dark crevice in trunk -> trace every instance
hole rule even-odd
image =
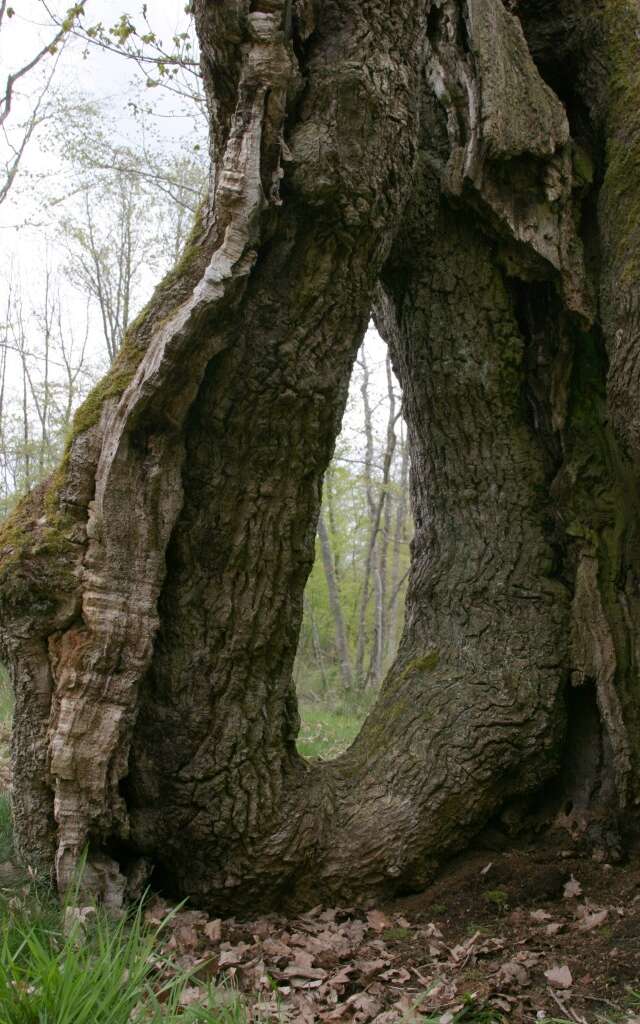
[[[514,311],[524,342],[522,397],[524,417],[537,437],[543,450],[547,480],[551,481],[558,471],[562,458],[560,438],[553,422],[554,372],[558,372],[559,361],[571,366],[571,351],[562,351],[563,343],[561,329],[562,307],[552,284],[548,282],[525,282],[514,279],[510,282],[514,300]]]
[[[608,807],[616,802],[616,788],[611,745],[603,731],[600,713],[598,708],[596,683],[594,679],[588,679],[579,686],[569,686],[567,692],[568,725],[564,751],[563,763],[557,784],[558,797],[561,802],[560,810],[570,820],[590,812],[594,806]]]

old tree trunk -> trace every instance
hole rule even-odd
[[[562,827],[611,856],[619,855],[639,805],[640,449],[640,21],[635,0],[245,0],[195,0],[215,159],[210,196],[183,257],[131,330],[111,372],[79,412],[66,458],[54,478],[24,501],[0,537],[2,651],[16,684],[14,818],[22,857],[67,884],[88,845],[87,884],[112,902],[135,890],[151,868],[168,889],[220,910],[380,894],[420,887],[446,855],[486,828]],[[298,717],[291,675],[325,472],[343,410],[352,363],[372,308],[404,390],[411,452],[415,536],[404,636],[376,706],[349,752],[330,764],[310,764],[295,751]]]

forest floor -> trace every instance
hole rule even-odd
[[[640,1024],[640,853],[621,865],[610,865],[566,851],[524,848],[505,853],[470,852],[454,860],[427,891],[385,904],[363,907],[318,907],[297,916],[270,915],[249,920],[213,919],[196,908],[174,907],[157,895],[145,904],[144,919],[150,929],[159,928],[152,959],[182,977],[176,1020],[219,1022],[360,1022],[364,1024],[505,1024],[509,1023]],[[354,716],[316,707],[311,716],[303,710],[303,753],[332,757],[347,745],[359,724]],[[29,917],[30,883],[7,862],[0,864],[0,915],[20,905]],[[9,726],[6,717],[0,725],[0,792],[10,784],[8,757]],[[197,1015],[212,984],[221,1010]],[[162,1020],[140,1012],[121,1020]],[[92,912],[86,907],[79,914],[83,921]],[[0,835],[0,859],[7,857]]]
[[[438,1020],[441,1024],[505,1022],[640,1022],[640,858],[616,867],[573,856],[558,858],[539,850],[523,850],[495,855],[492,861],[476,852],[457,859],[425,893],[366,908],[317,908],[295,917],[267,916],[248,921],[211,919],[196,910],[181,910],[170,925],[166,943],[186,963],[206,965],[207,976],[216,976],[245,993],[262,1020],[373,1022],[381,1024]],[[158,899],[149,911],[152,922],[164,916],[168,906]]]
[[[366,714],[364,709],[351,707],[341,701],[327,702],[316,700],[300,700],[300,711],[301,725],[297,744],[299,752],[307,758],[321,758],[326,761],[335,758],[351,744],[357,735]]]

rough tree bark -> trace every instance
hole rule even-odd
[[[113,902],[134,889],[151,865],[163,885],[219,910],[381,894],[418,887],[492,819],[513,830],[537,816],[615,854],[638,811],[638,457],[638,217],[638,12],[631,0],[509,4],[494,0],[295,0],[195,0],[216,157],[212,192],[185,255],[133,327],[112,371],[80,412],[65,463],[46,487],[28,497],[1,536],[1,636],[16,688],[15,817],[21,855],[67,884],[88,843],[87,884]],[[323,480],[343,408],[350,371],[372,304],[404,391],[410,444],[415,535],[403,639],[376,706],[351,749],[330,765],[310,765],[294,749],[298,720],[291,674]]]

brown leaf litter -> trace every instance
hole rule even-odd
[[[293,918],[275,914],[246,921],[212,918],[196,910],[179,910],[162,933],[163,950],[203,981],[214,979],[243,993],[254,1021],[401,1023],[433,1016],[442,1024],[455,1024],[459,1016],[467,1018],[473,1006],[487,1010],[495,1021],[534,1022],[561,1016],[578,1024],[588,1024],[613,1005],[630,1024],[634,1020],[633,991],[640,988],[640,867],[638,860],[621,868],[574,857],[545,859],[542,853],[495,854],[487,869],[485,858],[473,854],[459,859],[424,893],[378,907],[316,907]],[[157,896],[147,909],[147,920],[156,925],[171,908]],[[193,985],[185,998],[197,1004],[198,985]]]

